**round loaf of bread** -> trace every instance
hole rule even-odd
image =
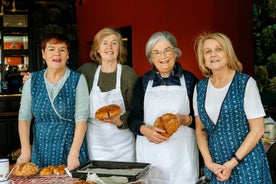
[[[28,162],[27,163],[23,163],[19,164],[16,165],[14,171],[13,170],[13,175],[18,176],[24,176],[26,177],[35,175],[39,173],[39,170],[38,165],[37,167],[34,163]]]
[[[121,106],[119,106],[115,104],[109,104],[111,105],[104,106],[98,109],[95,114],[96,119],[100,120],[98,121],[103,121],[107,120],[112,119],[120,115],[122,111],[120,107]]]
[[[55,168],[53,172],[55,172],[53,173],[57,175],[61,175],[65,174],[65,170],[61,168],[57,168],[59,167]]]
[[[53,174],[53,172],[50,168],[46,167],[47,168],[43,168],[40,172],[39,174],[42,176],[48,176]]]
[[[62,164],[57,166],[51,165],[47,167],[43,168],[42,168],[39,174],[42,176],[48,176],[54,174],[58,175],[62,175],[65,174],[65,170],[64,170],[66,167],[66,165]]]
[[[176,132],[179,126],[178,120],[176,116],[174,114],[170,113],[166,113],[156,119],[155,123],[154,121],[154,126],[164,130],[166,132],[161,132],[160,134],[166,137],[170,137],[174,132]]]

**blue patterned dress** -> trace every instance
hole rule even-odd
[[[75,121],[74,117],[75,113],[75,105],[76,89],[80,76],[80,74],[71,71],[69,76],[59,93],[53,101],[54,106],[58,113],[63,119],[58,116],[52,107],[50,99],[48,95],[44,79],[44,70],[36,72],[32,73],[31,84],[32,106],[32,111],[34,116],[33,131],[32,158],[32,162],[36,164],[40,167],[46,167],[50,165],[54,165],[67,164],[67,159],[73,140],[75,128]],[[88,159],[87,149],[85,141],[82,144],[79,156],[80,164],[85,163]]]
[[[244,97],[246,85],[249,78],[249,76],[240,72],[236,72],[225,98],[222,104],[218,120],[216,125],[211,121],[205,109],[205,101],[208,82],[208,78],[201,80],[197,86],[197,92],[198,114],[206,129],[208,136],[209,149],[213,160],[216,163],[222,164],[230,160],[242,143],[249,132],[249,125],[244,110]],[[253,150],[246,155],[242,162],[234,168],[229,180],[222,182],[216,180],[216,175],[211,172],[206,166],[204,169],[204,174],[210,177],[212,184],[218,183],[237,184],[270,184],[272,183],[268,164],[264,148],[261,141],[259,141]]]

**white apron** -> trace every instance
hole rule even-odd
[[[95,119],[95,113],[100,107],[111,104],[116,104],[120,106],[122,110],[122,114],[126,112],[123,98],[121,92],[120,85],[121,81],[121,77],[122,65],[118,64],[117,67],[116,88],[110,91],[106,92],[102,92],[98,86],[98,82],[101,66],[100,64],[97,69],[94,77],[93,86],[90,95],[90,117],[88,121],[88,127],[86,135],[88,147],[89,156],[90,160],[96,160],[119,161],[127,161],[131,162],[135,161],[135,141],[133,133],[129,129],[121,130],[117,128],[117,126],[110,123],[106,123],[99,121]]]
[[[152,165],[148,176],[147,183],[154,184],[195,184],[199,175],[199,169],[198,152],[194,130],[186,126],[180,126],[178,130],[166,141],[159,144],[152,143],[144,136],[137,136],[136,148],[137,160],[139,162],[151,163]],[[146,90],[144,102],[144,121],[146,125],[152,126],[155,120],[160,116],[166,113],[181,114],[187,115],[190,113],[189,100],[185,83],[184,76],[180,78],[181,86],[166,86],[152,87],[153,82],[150,79]]]

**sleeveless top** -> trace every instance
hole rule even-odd
[[[74,117],[75,113],[75,104],[76,90],[80,76],[81,75],[76,72],[71,71],[69,76],[59,93],[51,103],[47,90],[44,78],[45,69],[37,72],[32,73],[31,84],[32,106],[32,110],[34,118],[33,129],[32,159],[32,161],[40,167],[46,167],[50,165],[58,165],[63,164],[67,165],[67,158],[70,151],[74,136],[75,126],[75,121]],[[87,149],[85,141],[83,141],[79,155],[79,160],[81,164],[86,162],[88,159]]]
[[[221,107],[219,117],[216,125],[211,121],[205,109],[205,101],[208,82],[208,77],[200,81],[197,86],[197,91],[198,113],[208,135],[209,148],[212,158],[215,163],[222,164],[230,160],[242,143],[249,132],[249,125],[244,110],[244,98],[246,85],[249,78],[249,76],[240,72],[236,72]],[[270,173],[266,156],[262,143],[260,140],[255,147],[244,157],[243,161],[232,170],[230,179],[224,182],[220,182],[216,180],[216,175],[211,172],[206,166],[204,169],[204,173],[211,178],[211,183],[231,183],[235,184],[239,183],[270,184],[271,182]]]

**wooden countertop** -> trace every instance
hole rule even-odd
[[[18,116],[18,112],[0,112],[0,117],[7,117],[14,116]]]

